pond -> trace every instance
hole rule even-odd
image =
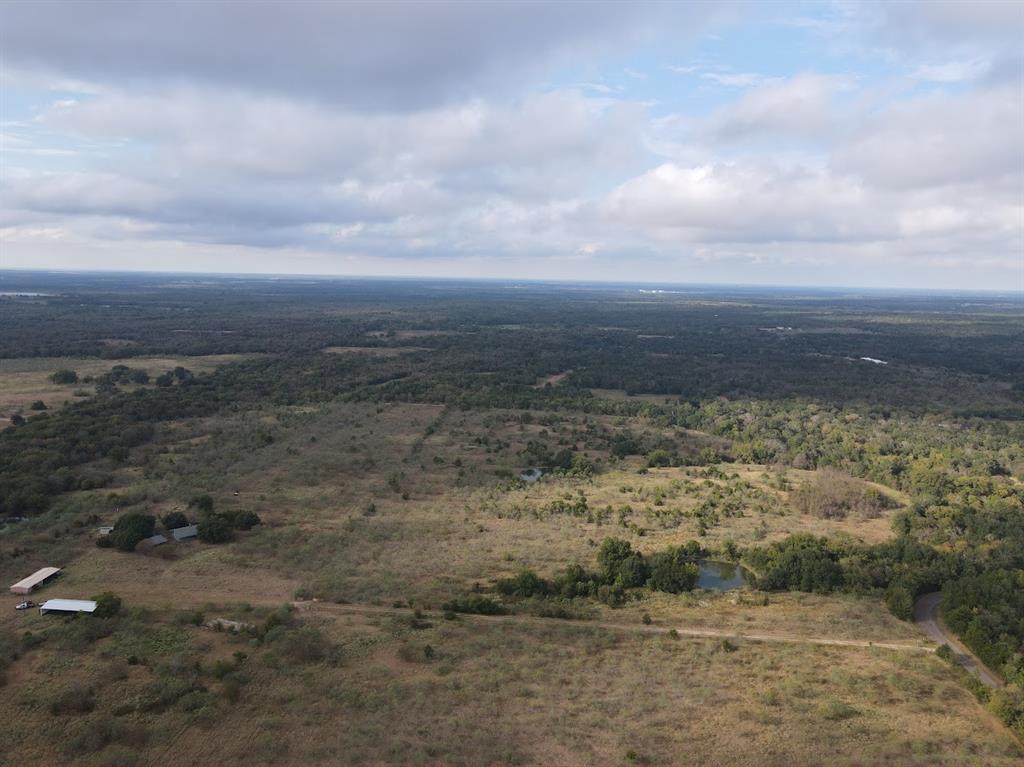
[[[742,587],[746,582],[744,568],[734,563],[706,560],[699,560],[699,574],[696,587],[714,591],[725,591]]]

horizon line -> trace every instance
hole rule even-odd
[[[154,269],[66,268],[42,267],[0,267],[0,274],[13,273],[72,275],[79,274],[134,275],[157,275],[187,277],[228,278],[256,278],[282,280],[350,280],[405,281],[472,282],[517,282],[533,284],[577,285],[592,286],[621,286],[689,288],[713,288],[781,290],[860,291],[895,293],[961,294],[977,294],[1024,297],[1024,288],[965,288],[909,287],[775,283],[680,282],[668,280],[645,281],[601,279],[531,278],[504,276],[456,276],[310,273],[266,272],[173,271]]]

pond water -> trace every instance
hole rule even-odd
[[[742,566],[732,563],[709,560],[699,560],[699,574],[696,587],[714,591],[725,591],[742,587],[746,583]]]

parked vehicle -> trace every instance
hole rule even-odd
[[[37,605],[35,602],[28,600],[20,603],[15,606],[15,610],[25,610],[36,607]]]

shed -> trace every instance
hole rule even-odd
[[[180,541],[197,537],[198,533],[197,525],[189,525],[183,527],[172,529],[171,534],[176,541]]]
[[[48,614],[53,613],[62,614],[93,613],[97,607],[97,602],[90,600],[64,599],[50,599],[39,606],[40,614]]]
[[[148,538],[144,539],[144,543],[147,543],[154,547],[168,543],[168,539],[164,536],[160,534],[156,534]]]
[[[31,593],[37,587],[41,585],[58,574],[62,568],[52,567],[44,567],[29,576],[10,586],[10,591],[15,594],[24,595]]]

